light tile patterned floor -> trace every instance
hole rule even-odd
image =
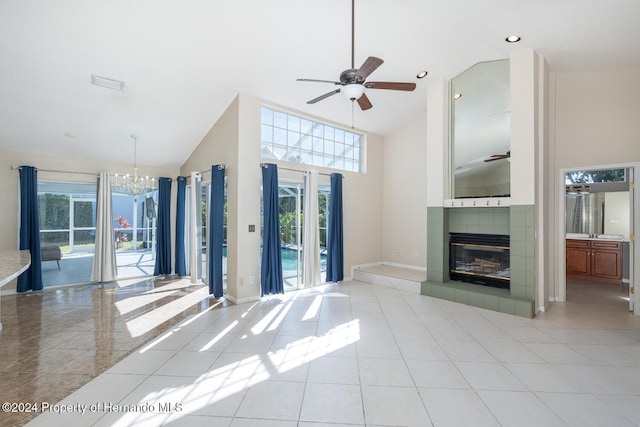
[[[355,281],[265,299],[258,303],[204,310],[184,319],[60,402],[72,409],[85,404],[88,412],[46,413],[34,419],[28,426],[127,426],[131,425],[212,426],[486,426],[625,426],[640,425],[640,320],[627,311],[623,288],[583,283],[570,283],[569,300],[530,320]],[[135,411],[115,412],[128,405]]]

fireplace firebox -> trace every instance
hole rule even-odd
[[[481,285],[508,289],[510,285],[510,235],[505,235],[470,233],[449,233],[449,243],[449,275],[451,280],[460,281]]]

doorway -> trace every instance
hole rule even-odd
[[[634,284],[639,282],[637,276],[638,252],[635,247],[634,229],[639,222],[638,198],[634,183],[634,178],[639,168],[637,163],[598,166],[576,169],[564,169],[560,171],[559,202],[559,257],[557,301],[577,301],[584,300],[583,290],[588,295],[605,293],[611,294],[611,298],[620,301],[617,307],[626,307],[635,314],[640,314],[640,307],[634,303]]]
[[[279,181],[279,215],[281,227],[281,257],[285,292],[301,289],[304,285],[303,280],[304,259],[303,254],[303,234],[305,215],[303,207],[305,194],[303,181]],[[326,274],[326,245],[330,195],[330,186],[318,186],[318,217],[320,253],[320,266],[321,282],[325,282]]]

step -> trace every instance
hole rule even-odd
[[[377,265],[362,266],[354,268],[353,273],[353,279],[360,281],[401,290],[417,294],[420,294],[422,281],[426,281],[426,270],[422,269],[398,266],[387,264],[375,264]]]

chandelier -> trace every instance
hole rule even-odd
[[[149,178],[149,176],[142,177],[138,175],[137,160],[137,142],[138,136],[132,134],[131,137],[134,141],[134,168],[133,175],[128,174],[122,175],[115,174],[112,182],[118,191],[134,195],[149,193],[155,188],[155,178]]]

